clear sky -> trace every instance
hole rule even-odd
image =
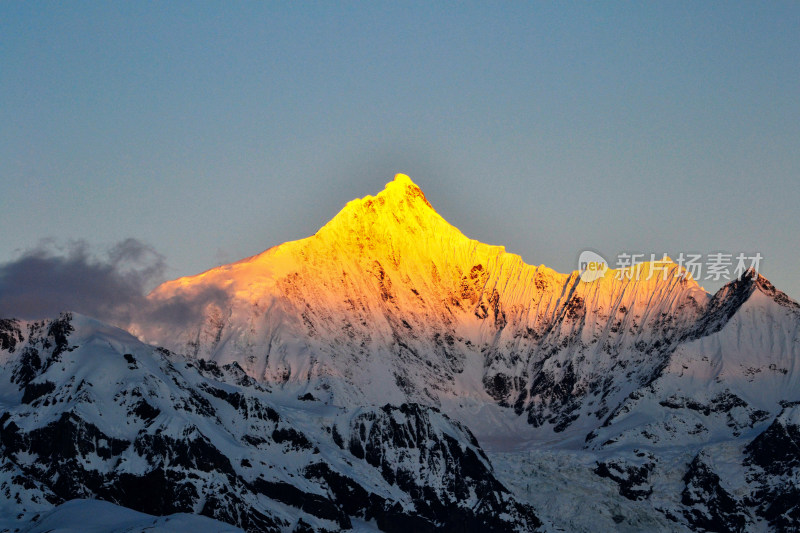
[[[0,263],[9,263],[50,237],[60,246],[81,238],[99,253],[130,236],[152,246],[167,259],[166,278],[192,274],[313,233],[351,199],[378,192],[398,171],[411,175],[440,214],[472,238],[505,246],[532,264],[545,264],[563,272],[576,269],[579,252],[590,247],[612,261],[619,252],[762,253],[761,272],[795,299],[800,298],[800,3],[796,2],[528,2],[183,2],[2,2],[0,12]]]

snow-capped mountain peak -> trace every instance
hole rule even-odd
[[[594,280],[529,264],[503,248],[471,240],[437,214],[416,184],[399,174],[379,194],[351,201],[313,236],[275,246],[256,256],[159,285],[148,297],[157,309],[196,301],[200,311],[184,329],[159,320],[159,313],[130,327],[135,337],[85,317],[69,316],[43,322],[0,321],[0,487],[9,503],[2,509],[23,519],[71,498],[99,497],[151,514],[200,513],[252,531],[399,530],[445,530],[470,524],[476,531],[533,529],[576,530],[760,531],[795,528],[800,522],[797,502],[800,368],[800,306],[751,269],[710,296],[681,266],[668,260],[605,271]],[[84,504],[77,501],[47,513],[40,527],[72,514]],[[164,498],[140,488],[163,486]]]
[[[475,420],[474,409],[491,410],[472,428],[483,439],[557,432],[579,440],[606,420],[632,392],[656,379],[668,365],[674,349],[687,339],[700,337],[722,326],[739,307],[750,277],[727,286],[713,298],[673,262],[642,263],[624,270],[609,269],[597,281],[582,282],[578,271],[563,275],[546,267],[529,265],[503,248],[471,240],[437,214],[420,189],[406,175],[399,174],[376,195],[353,200],[313,236],[279,245],[251,258],[159,286],[149,297],[162,301],[210,289],[222,291],[227,297],[206,307],[204,320],[177,335],[145,325],[137,325],[140,337],[194,357],[241,365],[253,378],[285,387],[308,388],[340,405],[412,401],[440,407],[461,420]]]

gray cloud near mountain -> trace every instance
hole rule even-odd
[[[166,327],[176,327],[198,318],[208,303],[223,301],[226,297],[222,291],[208,290],[155,303],[146,298],[146,293],[164,279],[166,268],[165,258],[150,246],[130,237],[99,253],[95,252],[85,241],[76,241],[60,246],[48,241],[22,253],[17,259],[0,265],[0,317],[35,319],[54,316],[63,311],[72,311],[100,319],[124,328],[134,321],[154,320]]]

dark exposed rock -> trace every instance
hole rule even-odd
[[[461,443],[448,434],[434,432],[429,410],[415,404],[403,404],[399,406],[386,405],[379,410],[364,413],[351,422],[350,451],[357,457],[361,458],[380,471],[383,477],[411,496],[416,504],[416,516],[411,524],[408,519],[398,522],[421,531],[428,530],[423,520],[427,520],[430,527],[461,531],[504,531],[512,528],[512,524],[502,517],[504,509],[533,530],[541,524],[529,507],[514,503],[509,506],[509,493],[494,477],[485,455],[473,448],[477,443],[465,428],[460,429],[470,435],[471,446],[464,448]],[[442,484],[446,497],[424,482],[424,471],[441,473],[437,481]],[[477,508],[471,509],[459,506],[456,502],[470,498],[474,493],[481,503]],[[387,531],[400,531],[401,527],[384,524],[379,520],[380,527],[388,527]],[[414,461],[396,460],[403,457],[418,457]]]
[[[12,374],[11,381],[21,386],[20,388],[24,387],[37,376],[43,365],[42,359],[40,357],[39,352],[34,346],[26,346],[23,351],[17,365]]]
[[[787,407],[770,425],[767,429],[751,441],[745,449],[745,464],[751,467],[749,479],[757,488],[749,498],[747,503],[755,508],[757,514],[766,519],[776,531],[791,531],[796,530],[800,521],[800,486],[797,481],[800,477],[800,426],[790,422],[782,416],[791,409],[796,411],[796,407]]]
[[[689,523],[695,530],[721,532],[738,532],[745,531],[747,522],[747,516],[742,504],[728,493],[721,485],[720,478],[703,460],[699,453],[691,463],[683,479],[685,487],[682,493],[681,503],[688,508],[683,513]]]
[[[594,471],[598,476],[611,479],[617,483],[619,487],[619,494],[631,500],[640,500],[649,498],[653,491],[652,487],[648,483],[649,476],[655,465],[651,463],[637,464],[629,464],[621,460],[608,460],[598,463]]]
[[[160,433],[145,433],[138,436],[133,445],[138,454],[146,458],[151,465],[155,465],[163,463],[173,467],[177,466],[187,470],[195,470],[205,472],[215,472],[234,476],[235,474],[229,458],[224,455],[199,432],[196,427],[189,426],[184,429],[183,438],[179,439]]]
[[[15,319],[0,319],[0,350],[7,351],[13,354],[15,351],[17,343],[23,342],[24,338],[22,332],[19,326],[19,321]]]
[[[747,456],[746,463],[759,466],[767,473],[774,476],[784,475],[792,472],[800,466],[800,427],[792,424],[787,425],[778,418],[763,432],[750,442],[745,449]]]
[[[214,397],[221,399],[228,403],[238,411],[246,418],[256,418],[262,420],[268,420],[277,423],[280,419],[279,414],[272,408],[264,404],[257,399],[251,396],[247,396],[237,391],[230,392],[207,384],[201,384],[200,389]]]
[[[336,522],[343,530],[352,526],[349,516],[341,510],[334,501],[319,495],[307,493],[288,483],[269,481],[257,477],[251,484],[254,491],[318,517]]]
[[[25,404],[31,404],[37,399],[54,391],[56,387],[55,383],[49,381],[45,381],[42,383],[28,383],[25,387],[23,396],[21,402]]]
[[[140,418],[148,422],[152,422],[160,414],[160,410],[154,407],[144,399],[140,399],[134,406],[131,412]]]
[[[45,344],[45,348],[50,348],[49,343],[50,339],[53,342],[51,360],[58,360],[60,354],[69,349],[68,336],[75,330],[71,322],[73,318],[71,313],[64,313],[56,319],[50,322],[47,333],[47,338]]]
[[[306,436],[292,428],[277,428],[272,432],[272,437],[275,442],[283,444],[288,443],[294,450],[312,449],[313,446]]]
[[[135,357],[132,354],[126,353],[127,354],[123,354],[123,356],[128,364],[131,370],[139,368],[138,367]]]

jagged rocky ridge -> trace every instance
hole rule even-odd
[[[319,393],[340,404],[412,401],[441,407],[459,419],[471,416],[456,412],[465,399],[511,408],[528,426],[561,432],[577,424],[580,430],[606,418],[630,393],[655,378],[678,343],[693,332],[709,306],[710,297],[693,280],[677,275],[675,264],[663,272],[650,272],[646,263],[638,276],[607,276],[593,283],[581,283],[577,272],[567,275],[525,264],[518,255],[468,239],[435,212],[417,186],[401,174],[378,195],[351,202],[313,237],[280,245],[250,259],[162,285],[150,297],[160,301],[213,288],[227,293],[227,302],[208,306],[205,320],[176,336],[150,324],[135,324],[133,329],[145,338],[179,352],[226,363],[237,361],[253,378],[286,385],[311,383]]]
[[[313,237],[277,246],[253,258],[164,284],[149,297],[160,301],[212,288],[225,292],[228,300],[207,306],[205,320],[176,335],[151,324],[132,325],[140,336],[175,351],[226,364],[236,361],[252,378],[287,387],[314,387],[315,394],[340,405],[414,402],[438,407],[458,420],[468,421],[479,438],[490,442],[501,431],[511,439],[551,438],[553,432],[578,441],[618,419],[630,402],[675,366],[686,348],[713,338],[756,299],[762,307],[753,311],[761,322],[752,324],[755,342],[760,333],[786,329],[786,343],[764,347],[771,355],[791,359],[796,357],[797,305],[752,271],[711,296],[674,264],[660,265],[645,263],[627,271],[610,271],[593,283],[582,282],[577,272],[561,275],[543,266],[533,267],[501,248],[468,239],[435,212],[421,191],[407,176],[398,175],[379,195],[352,201]],[[754,376],[756,389],[777,362],[759,358],[752,368],[766,366],[764,374]],[[796,378],[793,373],[778,381],[779,390],[790,390]],[[771,397],[769,406],[752,406],[777,415],[777,401]],[[478,410],[486,421],[475,421]]]
[[[298,398],[272,393],[268,385],[255,382],[235,364],[222,366],[200,360],[188,361],[165,350],[142,344],[128,334],[84,317],[65,315],[55,320],[26,323],[7,319],[0,326],[0,363],[0,492],[3,496],[0,512],[9,530],[46,515],[53,506],[78,498],[103,500],[152,515],[195,513],[250,531],[342,531],[361,526],[386,531],[414,530],[527,531],[540,525],[531,508],[518,502],[494,476],[490,462],[468,429],[432,408],[411,404],[346,409],[323,404],[308,394]]]

